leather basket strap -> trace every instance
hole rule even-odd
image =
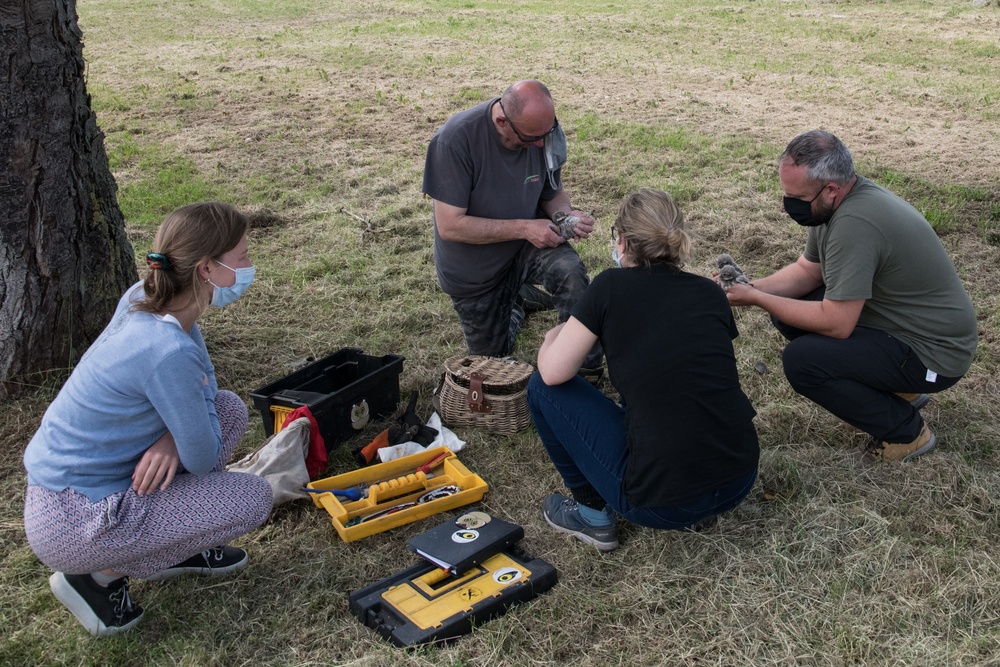
[[[467,400],[470,410],[474,412],[485,413],[490,413],[492,408],[483,391],[483,382],[487,379],[478,372],[475,371],[470,374],[470,383],[469,390],[467,394]]]

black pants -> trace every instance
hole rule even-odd
[[[837,339],[791,327],[772,318],[777,329],[790,341],[783,353],[784,372],[791,385],[796,391],[846,422],[878,439],[891,443],[908,443],[917,437],[923,425],[919,411],[895,393],[933,393],[952,387],[961,378],[939,376],[932,382],[927,380],[928,369],[907,344],[883,331],[858,326],[847,339]],[[803,298],[807,300],[822,300],[824,289],[820,289]]]

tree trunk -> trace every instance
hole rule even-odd
[[[85,85],[85,66],[74,0],[4,0],[0,5],[0,192],[0,384],[40,371],[71,366],[106,325],[121,294],[137,279],[133,251],[125,233],[124,220],[116,200],[116,186]]]

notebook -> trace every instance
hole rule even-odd
[[[524,537],[523,527],[490,516],[482,512],[471,512],[441,524],[409,540],[406,545],[408,549],[440,568],[447,570],[453,575],[460,575],[494,555],[515,544]]]

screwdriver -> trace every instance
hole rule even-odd
[[[428,462],[416,468],[416,472],[422,472],[426,474],[435,467],[443,462],[444,459],[448,456],[449,452],[442,452],[428,461]]]

